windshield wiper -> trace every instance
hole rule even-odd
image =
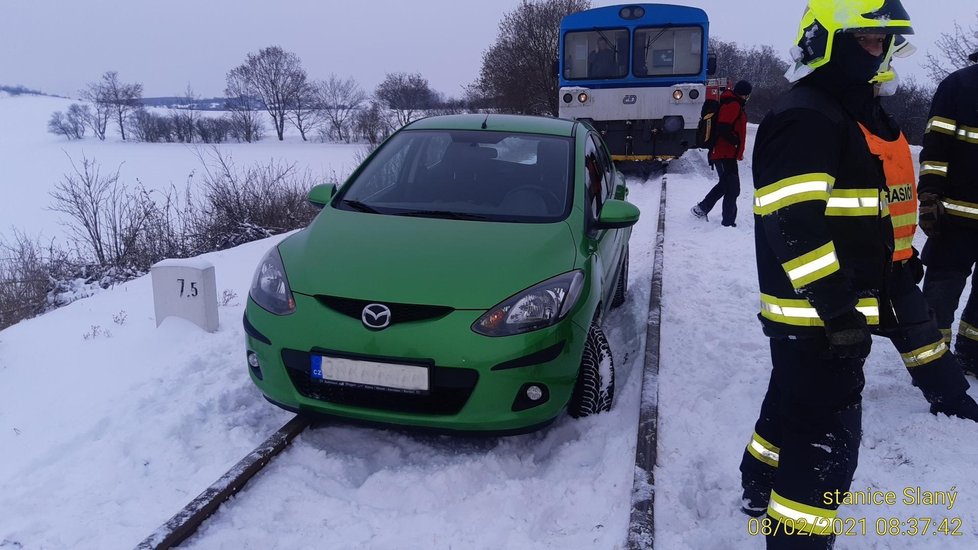
[[[460,220],[487,220],[487,216],[475,214],[440,210],[412,210],[410,211],[398,212],[397,215],[416,217],[423,217],[442,218]]]
[[[341,204],[347,205],[356,210],[361,212],[370,213],[379,213],[379,211],[367,204],[357,200],[345,199],[341,201]]]

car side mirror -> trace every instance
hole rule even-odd
[[[307,196],[307,201],[315,207],[321,209],[327,204],[335,194],[336,190],[336,184],[320,184],[313,187],[309,192]]]
[[[707,59],[707,76],[714,76],[717,71],[717,65],[718,63],[716,54],[710,53]]]
[[[640,210],[633,204],[623,200],[613,199],[609,199],[603,204],[599,218],[595,226],[596,229],[615,229],[629,227],[637,223],[640,217]]]

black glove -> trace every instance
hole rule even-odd
[[[912,250],[912,257],[906,260],[904,267],[911,276],[915,284],[919,284],[924,276],[924,265],[920,259],[918,251],[914,248]]]
[[[945,208],[939,197],[932,193],[921,193],[919,196],[919,220],[918,224],[922,231],[929,237],[937,237],[940,233],[941,223],[945,213]]]
[[[869,355],[872,342],[870,332],[864,315],[853,308],[850,312],[825,321],[825,328],[831,354],[836,358],[849,359],[864,359]]]

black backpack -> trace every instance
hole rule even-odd
[[[703,149],[712,150],[716,142],[718,133],[716,126],[721,105],[733,101],[729,98],[719,101],[712,99],[706,99],[701,109],[701,115],[698,124],[696,136],[696,148]]]

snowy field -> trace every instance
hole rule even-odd
[[[204,256],[216,266],[218,295],[226,288],[238,296],[220,309],[220,329],[212,335],[174,318],[156,329],[148,276],[0,331],[0,550],[132,548],[291,417],[263,400],[246,375],[241,318],[253,267],[279,237]],[[632,236],[628,302],[605,320],[618,371],[617,403],[610,413],[577,421],[565,417],[541,432],[508,438],[456,438],[326,423],[306,431],[182,547],[196,549],[447,548],[624,549],[628,520],[645,333],[660,180],[644,181],[630,180],[630,198],[644,213]],[[655,505],[657,550],[761,549],[764,541],[748,535],[746,518],[739,513],[739,463],[766,386],[770,367],[767,346],[758,324],[749,162],[741,163],[742,187],[738,228],[721,228],[717,209],[709,222],[693,219],[689,211],[716,179],[698,151],[671,165],[668,176],[659,404],[660,432]],[[853,490],[957,490],[956,506],[843,507],[839,516],[866,519],[868,536],[840,537],[837,549],[978,548],[978,440],[974,423],[930,415],[892,346],[877,338],[867,368],[863,440]],[[187,146],[86,141],[69,143],[43,131],[49,112],[67,107],[65,99],[0,97],[0,185],[6,199],[0,203],[0,223],[51,236],[61,234],[45,194],[68,165],[62,149],[123,165],[122,173],[150,185],[182,184],[199,162]],[[348,172],[357,147],[270,141],[226,146],[240,163],[279,157],[323,175]],[[876,536],[877,518],[960,517],[962,537]]]

